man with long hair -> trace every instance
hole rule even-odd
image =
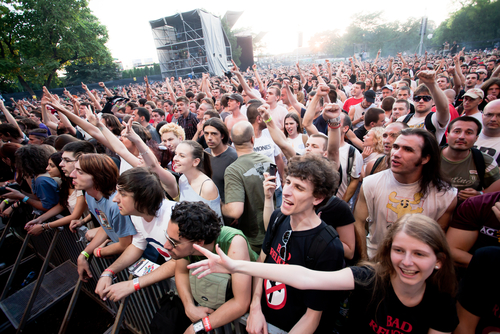
[[[388,227],[398,219],[406,214],[421,213],[435,220],[446,230],[452,213],[456,205],[457,190],[444,180],[440,168],[440,152],[435,137],[427,130],[415,128],[402,130],[401,134],[393,144],[391,152],[391,164],[390,169],[370,176],[363,181],[355,211],[355,220],[358,250],[363,258],[373,258],[379,244],[384,237]],[[364,227],[368,221],[368,236]]]

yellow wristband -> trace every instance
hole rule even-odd
[[[90,256],[86,251],[82,251],[81,254],[83,254],[86,258],[88,260]]]
[[[264,120],[265,123],[269,123],[272,119],[271,115],[267,120]]]

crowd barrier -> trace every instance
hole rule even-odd
[[[13,220],[9,220],[2,235],[3,239],[9,229],[24,242],[7,283],[0,297],[0,307],[5,311],[12,313],[17,311],[20,319],[10,321],[20,333],[25,324],[40,314],[57,301],[55,296],[46,296],[54,287],[44,289],[44,284],[48,281],[59,284],[52,293],[62,293],[66,295],[73,293],[71,300],[59,331],[60,334],[65,333],[69,323],[81,289],[115,317],[115,323],[104,333],[118,333],[122,325],[134,333],[151,334],[149,326],[155,314],[161,307],[160,301],[163,297],[175,293],[175,279],[164,280],[134,293],[121,302],[116,303],[109,300],[103,301],[95,293],[98,279],[103,271],[115,261],[117,257],[109,258],[92,258],[89,265],[93,276],[85,283],[79,280],[76,269],[77,259],[86,244],[83,233],[72,233],[67,226],[51,230],[36,236],[32,236],[22,233],[22,225],[16,222],[17,228],[11,229]],[[25,249],[29,246],[34,250],[38,257],[44,261],[37,280],[30,284],[31,288],[26,294],[21,290],[7,297],[9,287],[23,256]],[[246,315],[231,323],[213,331],[217,334],[246,333],[245,329],[247,316]],[[132,279],[127,270],[118,273],[115,283]],[[11,304],[6,308],[4,304],[9,298],[16,300],[18,310],[12,310]],[[276,334],[287,333],[269,325],[269,333]],[[54,270],[44,275],[49,266]]]

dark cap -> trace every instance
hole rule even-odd
[[[364,94],[364,96],[367,102],[374,103],[375,101],[376,95],[375,91],[371,90],[367,90]]]
[[[235,100],[239,102],[241,103],[239,104],[243,104],[244,102],[243,98],[240,94],[236,93],[231,94],[228,98],[229,99]]]

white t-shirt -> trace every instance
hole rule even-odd
[[[292,146],[294,148],[295,152],[301,155],[303,155],[305,152],[305,147],[302,134],[300,134],[294,139],[289,138],[291,137],[287,137],[287,142],[289,142]]]
[[[268,157],[272,160],[275,165],[276,163],[275,157],[279,155],[281,152],[280,148],[273,141],[268,129],[263,129],[259,138],[255,138],[254,147],[254,151],[258,153],[262,154]],[[276,179],[276,186],[278,187],[281,185],[278,171],[276,174],[277,178]]]
[[[438,121],[437,120],[437,116],[436,112],[433,112],[431,118],[432,123],[436,129],[435,136],[438,143],[438,144],[442,142],[441,141],[446,131],[446,129],[450,121],[450,117],[448,120],[447,124],[443,127],[440,126]],[[413,117],[411,117],[407,124],[410,128],[422,128],[426,129],[425,126],[425,118],[427,115],[422,117],[418,117],[416,113]],[[408,115],[404,115],[397,119],[398,122],[402,122],[406,117]]]
[[[474,146],[480,150],[482,152],[492,157],[497,163],[498,164],[499,163],[500,143],[500,137],[489,137],[485,135],[481,132]]]
[[[390,169],[366,177],[363,181],[363,189],[369,216],[369,234],[367,237],[367,246],[369,258],[374,258],[378,245],[382,241],[389,226],[397,220],[407,214],[421,213],[437,221],[445,212],[455,198],[457,194],[456,188],[452,188],[448,191],[438,192],[435,188],[431,187],[426,197],[422,199],[422,195],[419,191],[420,186],[418,182],[410,184],[403,184],[398,182]]]
[[[339,155],[342,171],[342,181],[336,196],[342,199],[346,191],[348,186],[347,182],[348,174],[347,170],[348,164],[349,148],[351,145],[346,143],[340,147],[339,151]],[[356,179],[360,177],[360,175],[363,165],[363,160],[362,156],[357,149],[354,149],[354,155],[353,164],[351,168],[351,177]]]
[[[146,249],[148,243],[156,249],[160,255],[164,257],[166,261],[171,259],[170,255],[164,247],[164,245],[167,241],[165,234],[171,214],[172,210],[176,203],[170,200],[164,199],[156,216],[151,222],[147,222],[145,219],[139,216],[130,216],[137,232],[133,237],[132,244],[136,247],[142,250]]]

